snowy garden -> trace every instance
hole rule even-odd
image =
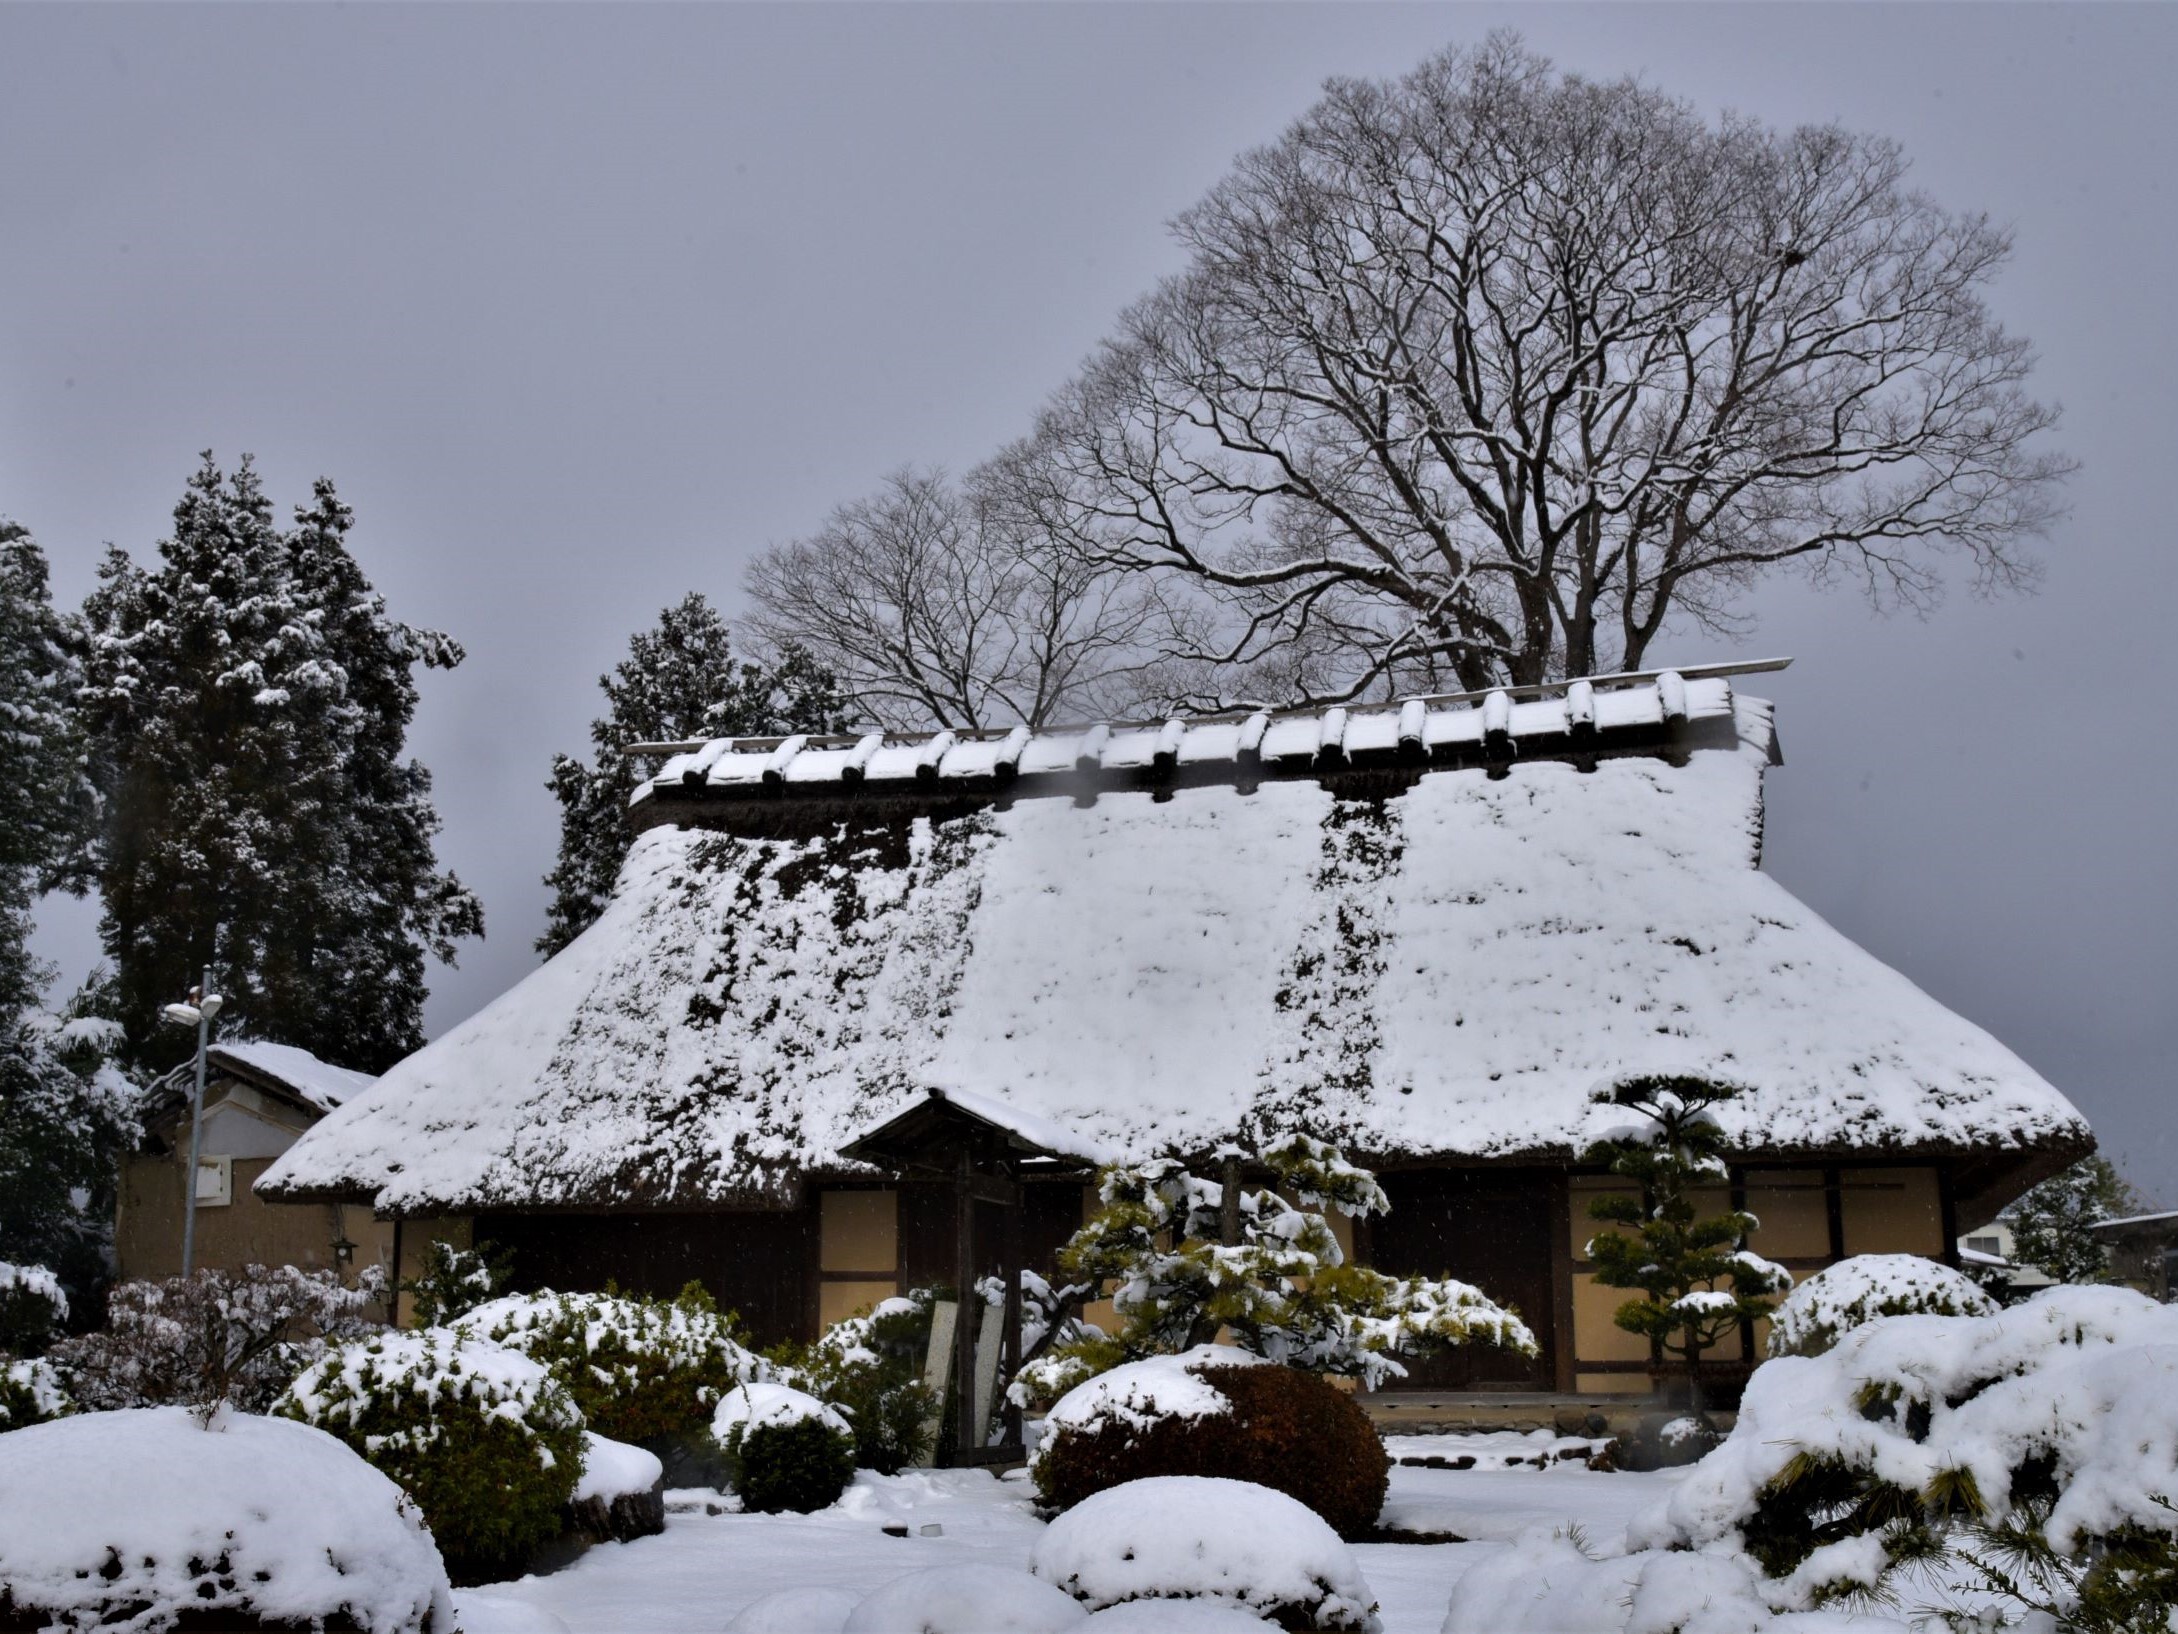
[[[0,1378],[0,1619],[23,1628],[361,1627],[371,1634],[629,1629],[994,1634],[1073,1628],[1715,1634],[1762,1630],[2167,1630],[2178,1598],[2178,1309],[2123,1288],[2059,1285],[2004,1307],[1960,1272],[1912,1255],[1849,1257],[1797,1285],[1741,1247],[1748,1216],[1694,1217],[1687,1184],[1706,1173],[1714,1123],[1700,1097],[1649,1083],[1614,1097],[1639,1119],[1602,1155],[1642,1181],[1642,1208],[1598,1204],[1627,1250],[1621,1325],[1652,1334],[1694,1382],[1703,1337],[1724,1312],[1768,1320],[1768,1352],[1730,1416],[1693,1409],[1645,1440],[1508,1433],[1383,1436],[1341,1381],[1384,1382],[1433,1348],[1529,1342],[1519,1321],[1464,1284],[1400,1282],[1345,1263],[1327,1216],[1380,1209],[1377,1181],[1317,1141],[1290,1139],[1270,1152],[1282,1189],[1230,1190],[1169,1163],[1103,1172],[1100,1209],[1059,1253],[1066,1286],[1024,1278],[1036,1337],[1006,1396],[1029,1419],[1025,1465],[930,1468],[960,1401],[929,1385],[953,1312],[942,1290],[886,1299],[804,1345],[756,1351],[698,1287],[669,1302],[615,1294],[502,1293],[489,1256],[435,1246],[408,1329],[373,1324],[374,1280],[258,1268],[118,1288],[104,1329],[52,1342],[67,1296],[49,1273],[0,1266],[0,1329],[21,1352]],[[1109,1288],[1120,1324],[1109,1334],[1082,1320],[1082,1295]]]

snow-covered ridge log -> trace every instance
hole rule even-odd
[[[949,800],[1003,789],[1013,797],[1278,778],[1369,774],[1485,764],[1499,770],[1517,762],[1569,757],[1586,768],[1601,756],[1685,749],[1730,740],[1738,720],[1729,676],[1779,669],[1790,660],[1763,660],[1298,711],[1257,711],[1051,727],[778,738],[719,739],[699,744],[638,744],[630,751],[672,755],[632,799],[638,825],[686,820],[693,805],[730,827],[742,802],[783,800],[825,807],[850,799]]]

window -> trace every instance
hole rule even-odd
[[[1967,1236],[1965,1246],[1972,1251],[2002,1257],[2001,1237],[1993,1235]]]
[[[225,1206],[231,1202],[231,1156],[200,1156],[197,1170],[195,1200],[198,1207]]]

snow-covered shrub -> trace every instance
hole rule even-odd
[[[933,1289],[916,1289],[907,1295],[884,1299],[867,1312],[835,1323],[808,1347],[778,1352],[793,1383],[841,1410],[853,1427],[856,1465],[889,1475],[916,1462],[930,1451],[932,1423],[941,1405],[921,1380],[937,1295]]]
[[[1882,1317],[1849,1331],[1827,1353],[1767,1361],[1750,1380],[1732,1434],[1676,1488],[1664,1513],[1635,1522],[1632,1541],[1653,1546],[1742,1548],[1762,1568],[1773,1605],[1797,1610],[1843,1596],[1885,1592],[1911,1574],[2051,1612],[2071,1628],[2162,1630],[2164,1609],[2178,1597],[2178,1309],[2123,1289],[2057,1286],[2021,1305],[1979,1317]]]
[[[1373,1389],[1406,1372],[1396,1357],[1482,1342],[1534,1354],[1535,1338],[1519,1319],[1464,1282],[1397,1278],[1347,1263],[1323,1209],[1356,1218],[1384,1211],[1389,1202],[1374,1177],[1319,1140],[1297,1133],[1269,1141],[1258,1158],[1295,1202],[1271,1188],[1233,1190],[1232,1210],[1238,1241],[1224,1243],[1226,1188],[1169,1160],[1104,1170],[1099,1179],[1100,1209],[1057,1256],[1077,1300],[1107,1286],[1124,1326],[1112,1338],[1085,1335],[1022,1368],[1010,1392],[1022,1407],[1055,1399],[1094,1374],[1121,1363],[1190,1350],[1226,1332],[1236,1345],[1260,1357],[1306,1371],[1356,1377]]]
[[[448,1325],[498,1295],[508,1278],[508,1257],[503,1251],[461,1248],[435,1238],[426,1247],[422,1269],[416,1277],[402,1281],[399,1288],[411,1296],[415,1324],[422,1326]]]
[[[305,1425],[222,1411],[208,1429],[183,1408],[83,1414],[0,1436],[0,1627],[68,1626],[137,1632],[175,1628],[350,1627],[372,1634],[452,1634],[455,1623],[446,1570],[416,1509],[397,1486],[332,1437]]]
[[[564,1528],[595,1541],[626,1541],[664,1531],[663,1464],[654,1452],[585,1432],[581,1475],[570,1498]]]
[[[193,1276],[119,1284],[109,1293],[107,1327],[63,1341],[50,1352],[77,1402],[86,1409],[102,1410],[184,1404],[208,1413],[223,1402],[248,1412],[264,1413],[295,1376],[333,1345],[376,1329],[375,1311],[384,1295],[384,1272],[372,1266],[349,1288],[332,1272],[249,1265],[239,1271],[199,1270]]]
[[[505,1296],[476,1307],[452,1325],[457,1331],[512,1348],[547,1368],[579,1406],[587,1423],[601,1435],[634,1443],[701,1435],[720,1399],[737,1384],[764,1375],[765,1365],[739,1342],[730,1317],[722,1314],[701,1286],[691,1283],[671,1302],[614,1293],[540,1293]]]
[[[528,1552],[556,1535],[584,1467],[583,1417],[567,1393],[541,1365],[515,1352],[443,1328],[386,1333],[333,1351],[299,1375],[276,1405],[278,1414],[324,1428],[357,1450],[416,1499],[457,1581],[485,1581],[519,1568]]]
[[[845,1621],[841,1634],[1034,1634],[1052,1634],[1081,1626],[1087,1618],[1080,1604],[1033,1575],[992,1565],[968,1563],[931,1567],[896,1579],[867,1596]]]
[[[41,1266],[15,1264],[0,1260],[0,1355],[28,1356],[42,1353],[69,1312],[68,1301],[57,1275]]]
[[[14,1360],[0,1358],[0,1431],[16,1429],[64,1415],[75,1409],[57,1369],[45,1358]]]
[[[1908,1623],[1865,1613],[1846,1623],[1841,1614],[1777,1612],[1770,1606],[1758,1568],[1743,1554],[1654,1551],[1597,1558],[1585,1552],[1574,1540],[1536,1528],[1509,1545],[1484,1551],[1455,1583],[1441,1634],[1795,1634],[1913,1634]]]
[[[1095,1610],[1135,1600],[1204,1598],[1229,1601],[1288,1627],[1324,1630],[1376,1630],[1376,1601],[1350,1550],[1316,1513],[1292,1497],[1248,1481],[1175,1475],[1142,1480],[1092,1496],[1052,1522],[1032,1549],[1032,1570]]]
[[[1878,1317],[1901,1315],[1985,1316],[1995,1313],[1998,1304],[1963,1273],[1916,1254],[1850,1256],[1816,1273],[1786,1296],[1773,1315],[1767,1346],[1770,1357],[1819,1354],[1833,1347],[1844,1334]]]
[[[1306,1503],[1341,1536],[1356,1537],[1374,1528],[1385,1499],[1390,1462],[1375,1428],[1351,1396],[1313,1374],[1264,1364],[1226,1347],[1204,1346],[1185,1354],[1123,1365],[1076,1387],[1047,1416],[1032,1475],[1043,1503],[1066,1510],[1105,1490],[1159,1476],[1224,1476],[1268,1486]]]
[[[810,1512],[831,1506],[852,1480],[855,1472],[855,1442],[850,1424],[838,1410],[801,1391],[777,1383],[757,1381],[730,1390],[715,1410],[710,1432],[725,1457],[745,1509],[760,1512]]]

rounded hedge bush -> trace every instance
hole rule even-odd
[[[1042,1502],[1062,1511],[1110,1488],[1154,1476],[1204,1476],[1251,1482],[1285,1493],[1312,1509],[1344,1538],[1360,1537],[1375,1528],[1388,1488],[1389,1459],[1373,1425],[1355,1400],[1317,1375],[1279,1365],[1229,1361],[1210,1346],[1184,1355],[1128,1364],[1080,1385],[1051,1409],[1032,1473]]]
[[[725,1455],[744,1508],[756,1512],[811,1512],[831,1506],[850,1483],[855,1471],[855,1443],[851,1428],[838,1411],[813,1397],[784,1385],[757,1382],[737,1388],[721,1401],[713,1419],[712,1435]]]
[[[300,1374],[275,1406],[275,1413],[323,1428],[345,1442],[410,1494],[422,1512],[456,1582],[486,1582],[522,1570],[529,1553],[555,1536],[584,1466],[584,1426],[581,1411],[543,1366],[511,1351],[442,1328],[385,1334],[335,1350]]]
[[[541,1293],[505,1296],[475,1307],[452,1325],[455,1331],[505,1346],[544,1366],[579,1406],[590,1429],[611,1439],[638,1444],[700,1436],[724,1393],[761,1373],[763,1365],[736,1337],[732,1317],[722,1314],[701,1286],[691,1283],[671,1302],[613,1293]]]
[[[1856,1255],[1830,1265],[1801,1282],[1777,1308],[1772,1317],[1767,1343],[1769,1357],[1812,1356],[1830,1351],[1846,1333],[1880,1317],[1908,1315],[1983,1317],[1995,1314],[1999,1306],[1965,1274],[1931,1259],[1909,1254]]]

